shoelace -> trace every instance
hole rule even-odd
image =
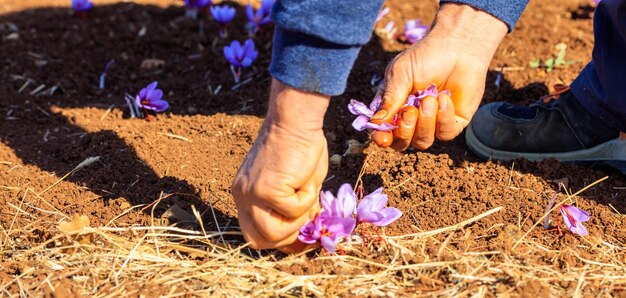
[[[571,90],[570,89],[569,85],[559,84],[555,84],[554,87],[555,91],[552,93],[544,96],[540,98],[546,104],[553,100],[555,100],[565,93],[566,93]]]
[[[550,94],[544,96],[539,99],[545,104],[549,103],[549,102],[557,99],[562,95],[570,91],[570,89],[569,85],[561,84],[555,84],[554,87],[554,92]],[[626,140],[626,132],[620,132],[620,139],[625,140]]]

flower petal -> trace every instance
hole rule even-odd
[[[354,214],[355,210],[356,202],[357,198],[352,186],[348,183],[344,183],[339,189],[337,194],[337,198],[340,202],[342,210],[342,214],[344,218],[350,217]]]
[[[583,222],[588,221],[590,217],[588,212],[573,206],[563,204],[562,207],[566,209],[577,221]]]
[[[374,113],[378,111],[379,108],[383,101],[381,96],[379,95],[372,100],[372,101],[369,106],[370,110]]]
[[[357,219],[360,223],[362,221],[370,215],[373,203],[372,197],[366,196],[358,203],[357,208]]]
[[[366,129],[368,124],[370,124],[369,122],[369,118],[365,116],[359,116],[354,121],[353,120],[352,127],[358,131],[362,131]]]
[[[366,116],[369,118],[373,117],[374,112],[368,108],[368,106],[361,102],[354,99],[351,99],[349,104],[348,106],[348,110],[354,115],[360,116],[362,115]]]
[[[328,236],[322,236],[320,241],[322,246],[327,252],[332,254],[333,253],[335,252],[336,240]]]
[[[376,213],[381,215],[381,219],[375,222],[372,222],[374,225],[382,227],[386,226],[397,220],[402,215],[401,211],[397,209],[392,207],[388,207]]]
[[[381,187],[372,193],[367,195],[366,197],[372,200],[372,204],[371,209],[373,211],[379,211],[381,210],[387,205],[388,199],[387,195],[382,193],[383,187]]]
[[[253,61],[253,60],[247,57],[245,57],[241,62],[241,67],[246,68],[250,66],[251,66],[251,65]]]
[[[239,64],[235,57],[235,54],[232,47],[228,46],[224,47],[224,55],[227,61],[231,64],[237,66],[239,66]]]

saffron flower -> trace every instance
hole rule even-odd
[[[233,75],[236,83],[239,83],[241,73],[241,69],[249,67],[252,63],[257,57],[258,53],[255,49],[255,45],[253,39],[247,39],[242,47],[239,41],[233,41],[230,45],[224,48],[224,55],[227,61],[231,64],[230,68]]]
[[[589,235],[582,223],[589,220],[589,213],[585,211],[570,205],[563,204],[559,206],[562,215],[565,223],[572,233],[578,234],[582,236]]]
[[[161,98],[163,97],[163,91],[157,88],[157,84],[156,80],[141,90],[135,98],[134,104],[138,108],[145,110],[150,110],[156,112],[160,112],[164,111],[169,108],[169,103]]]
[[[382,193],[384,187],[381,187],[363,198],[359,203],[357,207],[357,223],[369,223],[375,226],[383,227],[388,225],[398,219],[403,213],[399,210],[392,207],[386,207],[388,200],[387,195]]]
[[[331,254],[335,252],[337,243],[343,238],[352,234],[356,225],[356,221],[352,217],[348,218],[344,218],[333,215],[328,211],[323,210],[313,221],[310,221],[301,228],[298,238],[301,242],[308,244],[313,244],[319,242],[325,250]]]
[[[357,198],[351,185],[346,183],[339,188],[336,198],[330,191],[320,192],[320,201],[321,205],[324,210],[329,210],[332,215],[338,216],[346,218],[352,217],[355,213],[355,209],[356,203]]]
[[[270,16],[270,12],[275,0],[261,0],[261,7],[255,11],[249,3],[246,8],[246,15],[249,21],[248,26],[248,31],[250,35],[254,35],[258,31],[260,27],[271,23]]]
[[[358,101],[353,98],[348,106],[349,111],[354,115],[359,116],[353,121],[352,126],[358,131],[362,131],[366,129],[370,129],[380,131],[390,131],[398,127],[388,123],[377,124],[369,122],[370,120],[377,111],[382,103],[382,96],[376,96],[372,101],[369,106],[369,107],[363,103]]]
[[[418,95],[417,96],[413,95],[409,95],[405,104],[405,106],[412,106],[419,107],[420,104],[422,100],[423,99],[428,96],[433,96],[431,97],[437,98],[439,94],[445,94],[449,96],[451,96],[451,95],[450,91],[446,90],[442,91],[443,92],[438,92],[436,84],[432,84],[424,90],[422,91],[418,91]]]
[[[186,8],[185,15],[195,20],[197,17],[198,10],[200,10],[205,9],[208,5],[212,4],[212,0],[184,0],[184,3]]]
[[[210,9],[211,14],[215,21],[219,23],[220,29],[219,34],[222,39],[227,37],[226,25],[234,19],[236,11],[233,7],[227,6],[212,6]]]
[[[93,7],[93,3],[89,0],[72,0],[71,2],[71,6],[73,10],[77,13],[83,13],[89,10]]]
[[[422,39],[423,39],[428,31],[429,27],[421,23],[420,19],[411,20],[407,21],[405,25],[405,29],[403,34],[405,39],[408,43],[413,44]]]

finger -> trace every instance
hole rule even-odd
[[[265,197],[267,194],[261,194],[265,200],[275,211],[288,218],[292,218],[292,219],[300,217],[304,214],[317,202],[319,202],[319,193],[321,189],[321,186],[328,172],[328,152],[325,145],[314,169],[311,170],[311,176],[297,189],[290,189],[291,193],[287,195],[276,196],[272,197]],[[270,179],[269,181],[282,181],[280,180]],[[282,190],[287,192],[287,189]]]
[[[307,249],[312,248],[318,246],[315,244],[308,244],[301,242],[297,240],[297,241],[289,245],[277,248],[281,251],[281,252],[290,254],[293,253],[301,252]]]
[[[419,109],[419,115],[416,128],[411,143],[411,145],[418,149],[423,150],[428,148],[434,143],[436,127],[437,101],[433,96],[427,96],[421,101]]]
[[[437,139],[445,141],[451,140],[460,134],[462,130],[459,123],[455,120],[455,110],[454,105],[450,97],[446,94],[439,94],[438,99],[438,110],[437,114],[436,135]]]
[[[265,239],[263,235],[258,231],[256,227],[252,222],[249,216],[245,217],[239,216],[239,224],[245,239],[250,245],[251,248],[256,249],[270,249],[280,247],[284,247],[292,244],[296,242],[298,237],[299,231],[286,236],[285,238],[280,241],[272,241]]]
[[[413,87],[413,83],[405,66],[407,63],[402,62],[403,59],[400,55],[396,60],[395,58],[387,68],[385,75],[385,86],[383,92],[383,101],[377,112],[373,115],[372,120],[376,120],[389,123],[393,123],[395,116],[404,104]]]
[[[389,147],[393,142],[393,136],[392,132],[382,131],[374,131],[371,136],[371,138],[378,146],[383,147]]]
[[[250,215],[252,222],[256,223],[255,228],[263,239],[273,243],[277,243],[283,241],[295,233],[297,234],[300,228],[305,225],[307,221],[318,213],[320,208],[317,202],[306,214],[294,219],[286,217],[270,207],[264,206],[252,205],[250,209]],[[273,247],[279,247],[285,245],[277,245]]]
[[[390,146],[394,149],[398,151],[404,151],[410,146],[417,122],[418,121],[419,111],[416,107],[412,106],[406,106],[401,109],[398,115],[398,119],[397,123],[398,127],[393,132],[393,144]]]

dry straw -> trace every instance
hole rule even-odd
[[[626,254],[623,240],[608,242],[600,237],[588,237],[585,246],[562,247],[558,249],[547,247],[537,238],[548,234],[532,229],[522,232],[515,228],[494,234],[489,230],[481,234],[472,234],[472,225],[501,211],[504,207],[497,207],[451,226],[399,236],[382,236],[380,241],[365,241],[357,237],[342,246],[344,254],[331,256],[312,251],[286,256],[276,252],[253,251],[242,242],[226,242],[225,238],[242,240],[239,232],[206,230],[199,211],[191,210],[201,229],[193,230],[159,225],[153,216],[150,226],[126,225],[116,222],[123,214],[103,226],[91,227],[88,221],[66,214],[46,201],[45,194],[69,175],[98,160],[93,158],[82,163],[69,174],[41,192],[23,188],[22,194],[6,202],[14,214],[10,225],[1,227],[0,296],[15,297],[78,295],[100,297],[141,296],[147,297],[218,296],[283,296],[287,297],[320,296],[448,296],[466,297],[535,295],[572,296],[607,296],[624,294],[626,283]],[[510,237],[509,244],[498,249],[476,246],[464,246],[468,241],[488,237],[499,237]],[[548,258],[539,263],[528,263],[536,254]],[[154,210],[154,206],[141,206],[145,210]],[[27,242],[38,232],[38,240]],[[125,212],[136,212],[136,205]],[[64,223],[63,233],[59,229],[59,223]]]

